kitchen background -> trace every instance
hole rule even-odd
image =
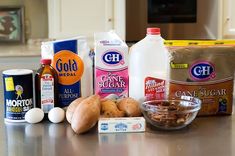
[[[12,68],[24,68],[37,69],[39,65],[40,53],[40,45],[41,41],[71,37],[82,35],[87,36],[90,47],[93,48],[93,32],[106,31],[113,29],[118,33],[121,38],[129,43],[133,43],[141,39],[145,36],[145,28],[152,26],[160,27],[162,30],[162,36],[166,39],[231,39],[235,38],[235,11],[232,7],[235,6],[235,0],[180,0],[176,3],[171,0],[101,0],[97,1],[91,0],[13,0],[0,0],[0,19],[2,17],[1,13],[7,8],[23,6],[22,31],[19,27],[22,33],[20,41],[0,40],[0,70]],[[0,23],[0,30],[5,28]]]

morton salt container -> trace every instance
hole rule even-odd
[[[129,96],[137,100],[139,100],[144,97],[152,98],[157,99],[163,99],[167,94],[167,89],[166,87],[168,83],[167,78],[168,80],[168,69],[169,61],[168,52],[163,43],[163,39],[160,35],[160,28],[148,28],[146,37],[131,47],[130,51],[129,64]]]
[[[4,112],[5,121],[16,122],[24,122],[25,120],[25,113],[33,107],[33,72],[32,70],[24,69],[10,69],[12,70],[7,70],[3,71],[3,77],[4,97],[4,105],[5,105],[4,109],[5,113]]]

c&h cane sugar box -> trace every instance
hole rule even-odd
[[[101,96],[101,98],[105,98],[105,97],[110,95],[110,94],[119,98],[127,97],[128,95],[128,89],[129,85],[128,81],[128,47],[125,42],[122,41],[118,36],[118,35],[113,32],[103,32],[99,33],[95,33],[94,38],[95,36],[95,89],[95,93]]]

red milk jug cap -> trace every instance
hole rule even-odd
[[[152,35],[160,35],[160,28],[147,28],[147,34]]]

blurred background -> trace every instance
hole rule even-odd
[[[88,39],[92,40],[94,32],[101,31],[107,31],[113,29],[121,36],[123,40],[136,42],[145,36],[145,29],[148,27],[160,27],[162,30],[162,36],[167,39],[206,39],[233,38],[235,35],[235,13],[232,7],[235,3],[233,0],[176,0],[178,1],[170,0],[101,0],[97,1],[87,0],[27,0],[1,0],[0,5],[0,19],[1,19],[4,8],[11,7],[21,7],[25,10],[22,14],[23,35],[26,42],[31,39],[65,38],[80,35],[84,35],[88,37]],[[0,23],[0,30],[3,29],[2,23]]]
[[[144,0],[101,0],[97,1],[91,0],[14,0],[0,0],[0,65],[2,69],[5,63],[10,62],[8,58],[14,58],[13,62],[21,58],[24,60],[29,58],[28,62],[37,61],[40,57],[40,46],[42,41],[66,38],[82,35],[87,37],[88,42],[91,48],[93,48],[93,36],[94,32],[115,30],[122,39],[131,44],[137,42],[145,36],[145,31],[147,27],[160,27],[163,38],[168,39],[231,39],[235,38],[235,8],[234,10],[235,0]],[[27,63],[27,60],[22,64]]]

